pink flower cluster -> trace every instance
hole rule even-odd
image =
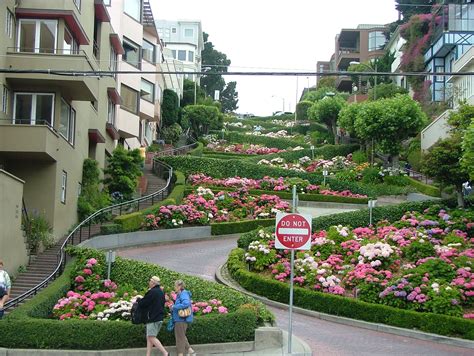
[[[219,152],[228,152],[245,154],[252,155],[264,155],[284,152],[287,150],[281,150],[277,148],[269,148],[261,145],[255,144],[246,145],[242,144],[229,144],[231,145],[211,143],[207,145],[207,148]]]

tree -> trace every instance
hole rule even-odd
[[[397,85],[393,83],[384,83],[382,84],[376,84],[378,85],[370,90],[369,91],[369,98],[372,100],[377,99],[390,98],[395,96],[398,94],[408,94],[408,90]]]
[[[215,49],[213,43],[208,41],[209,34],[203,32],[204,44],[204,48],[201,53],[202,59],[202,67],[209,66],[208,74],[201,77],[200,84],[207,95],[214,97],[214,91],[216,90],[223,91],[225,86],[225,79],[217,73],[223,73],[227,72],[227,67],[231,64],[231,60],[227,58],[226,54],[220,52]]]
[[[98,161],[88,158],[84,160],[81,184],[81,192],[78,201],[78,210],[79,220],[82,221],[98,210],[107,206],[110,204],[110,199],[107,191],[101,190],[100,187],[100,171],[98,167]]]
[[[339,113],[337,124],[351,135],[351,137],[358,137],[357,133],[355,129],[355,121],[358,115],[360,110],[364,103],[353,103],[343,107]]]
[[[308,100],[303,100],[298,103],[296,107],[296,119],[299,120],[303,121],[304,120],[308,120],[308,111],[309,109],[313,104],[314,103]]]
[[[328,93],[336,93],[335,89],[330,87],[322,86],[320,87],[317,88],[319,89],[307,91],[304,95],[302,100],[314,102],[321,100],[325,97],[326,97]]]
[[[328,128],[335,138],[335,144],[339,144],[339,141],[336,130],[337,129],[336,125],[339,113],[344,106],[347,105],[346,100],[337,95],[332,97],[327,97],[314,103],[308,111],[309,118],[318,122],[326,124]]]
[[[162,118],[163,126],[169,126],[177,122],[179,117],[179,99],[176,93],[168,88],[163,91],[162,114]]]
[[[453,135],[450,138],[440,141],[430,148],[428,152],[424,157],[422,168],[422,172],[433,178],[436,181],[445,185],[454,185],[456,189],[459,207],[464,207],[464,201],[462,189],[462,184],[469,179],[469,177],[465,169],[461,167],[460,161],[462,154],[461,142],[458,135]]]
[[[462,146],[463,152],[461,164],[462,168],[468,173],[471,180],[474,180],[474,119],[472,119],[470,125],[465,132],[463,141]]]
[[[129,151],[125,150],[120,144],[113,152],[111,157],[108,158],[108,164],[104,172],[106,176],[104,182],[112,196],[117,195],[123,195],[123,200],[127,200],[131,199],[138,185],[138,179],[142,174],[141,168],[143,163],[143,159],[140,155],[140,151],[137,149]]]
[[[178,142],[179,139],[183,132],[182,127],[177,123],[175,123],[171,125],[164,128],[161,132],[161,136],[168,144],[168,142],[172,144]]]
[[[202,88],[198,85],[194,85],[196,83],[188,79],[184,79],[183,88],[183,97],[181,101],[181,107],[184,107],[188,105],[193,105],[194,103],[195,90],[196,88],[196,103],[200,103],[206,98],[206,94]]]
[[[222,112],[227,113],[235,111],[238,107],[238,92],[236,91],[236,87],[237,83],[234,81],[228,82],[225,88],[222,92],[220,97],[220,101],[222,105]]]
[[[366,141],[373,139],[379,146],[383,152],[391,155],[395,166],[397,163],[398,155],[401,149],[401,142],[408,138],[417,135],[419,131],[427,121],[426,115],[423,112],[419,104],[407,95],[396,95],[396,97],[361,103],[359,108],[355,112],[354,129],[358,136]]]
[[[198,137],[208,133],[211,128],[216,129],[222,128],[222,122],[223,118],[218,108],[214,106],[198,105],[190,105],[184,108],[184,118],[189,121],[190,125],[195,137]]]
[[[335,92],[336,88],[337,77],[333,76],[322,76],[324,77],[320,77],[317,82],[317,89],[319,89],[323,87],[327,88],[331,88],[333,92],[334,90]]]
[[[452,3],[459,2],[459,0],[447,0],[449,1],[441,0],[396,0],[396,9],[402,14],[404,22],[408,21],[411,16],[418,14],[425,14],[430,13],[433,5],[443,3]]]

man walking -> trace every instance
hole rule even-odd
[[[139,308],[143,310],[148,317],[146,325],[147,350],[146,355],[151,356],[152,347],[154,346],[165,356],[169,354],[158,339],[157,336],[162,325],[164,316],[165,300],[164,294],[160,287],[160,277],[154,276],[149,279],[149,289],[143,298],[138,301]]]

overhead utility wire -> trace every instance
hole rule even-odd
[[[117,74],[142,75],[143,74],[176,74],[180,75],[191,74],[203,76],[221,75],[224,76],[319,76],[323,77],[327,76],[405,76],[413,77],[418,76],[442,76],[446,77],[455,76],[469,76],[474,75],[474,72],[439,72],[435,73],[427,72],[363,72],[341,71],[311,72],[289,72],[285,71],[279,72],[256,72],[246,71],[224,72],[207,72],[185,71],[128,71],[124,70],[108,71],[86,71],[64,70],[38,69],[22,69],[0,68],[0,73],[25,74],[45,74],[76,77],[108,77]]]

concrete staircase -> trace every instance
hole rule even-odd
[[[32,257],[29,264],[24,272],[19,273],[12,283],[12,286],[10,299],[13,299],[30,290],[35,287],[53,273],[58,264],[58,253],[64,241],[67,236],[65,236],[52,247],[37,255]],[[146,164],[144,168],[144,174],[148,182],[147,189],[144,196],[151,194],[161,189],[166,186],[166,181],[156,176],[152,170],[152,164]],[[101,224],[86,225],[77,231],[72,238],[72,243],[75,245],[83,241],[100,234],[100,228]],[[139,205],[140,210],[150,207],[152,204],[151,200],[143,202]],[[160,195],[154,198],[155,205],[163,197]],[[15,308],[13,307],[5,311],[5,314]],[[119,215],[119,211],[113,211],[114,215]],[[121,214],[126,214],[127,210],[123,210]],[[163,196],[164,200],[167,195],[166,191]],[[31,298],[27,298],[26,300],[19,304],[20,305]]]

